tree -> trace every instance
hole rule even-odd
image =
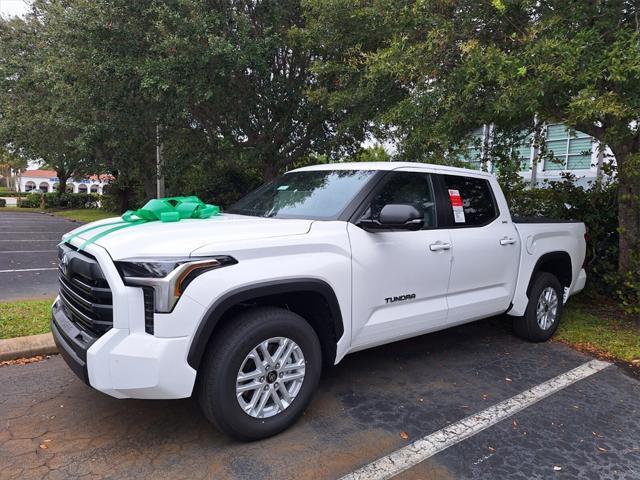
[[[339,156],[356,150],[363,138],[363,128],[337,128],[343,113],[327,109],[322,101],[308,94],[316,81],[310,65],[319,57],[304,33],[305,19],[299,1],[257,2],[250,0],[222,0],[167,2],[156,0],[34,0],[32,12],[23,20],[2,21],[0,57],[2,124],[0,138],[5,143],[49,164],[59,166],[59,176],[78,170],[110,173],[116,178],[111,190],[119,196],[121,209],[139,201],[142,188],[148,198],[155,194],[155,154],[157,129],[165,152],[166,172],[188,172],[187,177],[199,180],[190,187],[200,188],[202,178],[213,177],[222,168],[237,172],[237,166],[246,165],[252,173],[237,185],[253,184],[255,169],[269,179],[311,154]],[[167,178],[168,188],[190,189],[180,178]]]
[[[202,132],[209,150],[219,158],[250,162],[259,166],[265,179],[270,179],[310,153],[332,153],[349,151],[362,140],[351,129],[338,130],[337,125],[342,112],[332,111],[308,96],[308,90],[315,84],[315,76],[311,70],[312,61],[319,58],[304,36],[305,19],[299,0],[285,0],[274,2],[246,0],[186,0],[179,3],[156,2],[149,12],[156,20],[148,36],[154,40],[148,61],[144,65],[146,91],[161,103],[172,102],[182,111],[186,123]]]
[[[387,131],[400,142],[400,154],[416,159],[426,156],[444,157],[462,143],[470,130],[484,123],[493,123],[504,129],[530,128],[534,114],[542,121],[559,121],[589,134],[610,147],[616,158],[618,171],[619,271],[624,275],[637,269],[633,257],[638,255],[640,238],[640,15],[637,2],[629,0],[546,0],[494,0],[486,3],[469,0],[452,2],[392,1],[339,1],[309,0],[311,31],[328,50],[325,54],[331,61],[317,67],[324,73],[322,91],[327,91],[334,108],[349,108],[361,85],[376,85],[377,92],[366,86],[364,100],[377,96],[378,100],[367,113],[375,124],[394,126]],[[363,27],[355,39],[352,26],[355,21]],[[354,112],[357,119],[363,115],[361,107]]]
[[[366,148],[364,148],[360,151],[348,158],[347,157],[347,161],[364,162],[386,162],[391,160],[391,157],[386,151],[382,145],[376,145]]]
[[[6,181],[6,187],[13,191],[14,186],[12,183],[12,172],[19,170],[25,170],[27,167],[27,160],[11,153],[7,149],[0,146],[0,178],[4,178]]]
[[[84,172],[84,154],[77,140],[80,129],[76,121],[78,112],[73,110],[76,105],[58,78],[59,74],[53,67],[51,60],[53,53],[42,24],[37,17],[32,15],[25,19],[0,20],[0,145],[12,155],[43,163],[55,170],[59,179],[59,193],[64,192],[69,178]]]

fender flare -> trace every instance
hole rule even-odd
[[[327,302],[332,313],[336,341],[342,337],[344,329],[341,309],[333,288],[324,281],[312,278],[297,278],[265,282],[251,285],[233,290],[220,297],[208,310],[194,333],[187,357],[188,364],[197,371],[215,328],[223,316],[229,309],[238,304],[263,297],[280,294],[311,291],[321,294]]]

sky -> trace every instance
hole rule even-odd
[[[5,18],[16,16],[20,16],[25,14],[29,8],[30,0],[0,0],[0,15]]]

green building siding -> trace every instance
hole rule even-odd
[[[547,150],[553,153],[553,160],[545,159],[544,170],[566,170],[589,169],[591,166],[591,159],[592,137],[578,131],[571,131],[562,124],[551,124],[547,126],[546,137]]]
[[[593,138],[582,132],[571,130],[561,123],[547,124],[545,131],[546,147],[552,158],[545,158],[543,169],[547,171],[580,170],[590,169],[592,165],[592,150]],[[473,130],[470,134],[471,139],[465,151],[457,158],[466,163],[468,168],[481,169],[482,165],[482,149],[485,127],[481,127]],[[520,172],[530,171],[532,167],[532,137],[530,133],[521,143],[514,148],[514,152],[520,161]],[[488,168],[493,172],[493,163]]]
[[[515,153],[520,161],[520,171],[528,171],[531,169],[532,149],[531,144],[532,136],[528,135],[515,149]]]
[[[480,170],[481,169],[482,153],[482,147],[484,136],[484,126],[476,129],[471,132],[471,140],[465,152],[459,159],[467,163],[469,168]]]

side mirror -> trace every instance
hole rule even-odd
[[[414,205],[406,204],[388,204],[383,207],[379,215],[378,220],[361,220],[358,225],[367,230],[412,230],[410,231],[420,230],[424,224],[424,215]]]

